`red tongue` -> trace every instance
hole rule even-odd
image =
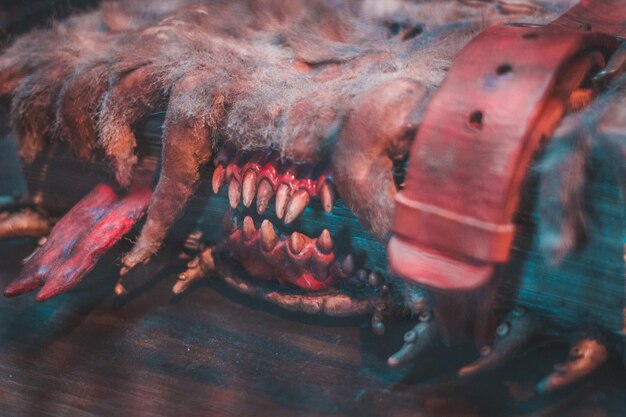
[[[25,264],[19,278],[8,286],[4,294],[9,297],[16,296],[43,286],[37,297],[37,301],[44,301],[69,290],[79,283],[94,267],[101,256],[125,235],[143,215],[151,197],[151,189],[145,188],[135,190],[120,199],[109,185],[99,185],[67,213],[55,226],[45,244]]]
[[[97,220],[108,206],[114,202],[117,197],[113,189],[107,185],[98,185],[86,196],[61,218],[52,230],[44,245],[26,262],[18,278],[8,286],[3,295],[9,297],[16,296],[34,290],[43,284],[45,276],[60,263],[64,262],[68,254],[75,246],[77,237],[93,226]]]
[[[98,260],[124,236],[144,214],[151,197],[151,189],[145,188],[132,192],[111,206],[102,218],[82,236],[70,258],[49,273],[45,284],[36,297],[37,301],[44,301],[69,290],[79,283],[95,266]]]

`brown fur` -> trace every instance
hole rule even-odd
[[[346,158],[337,164],[340,192],[358,216],[383,240],[387,234],[393,205],[390,168],[394,145],[407,141],[407,131],[395,125],[394,110],[380,108],[395,101],[378,99],[393,91],[395,80],[409,79],[421,91],[418,102],[408,100],[399,111],[406,117],[417,115],[445,75],[457,51],[485,26],[512,20],[541,21],[552,19],[564,9],[531,0],[513,3],[509,1],[309,0],[170,1],[124,0],[104,3],[100,9],[59,23],[49,30],[30,33],[17,41],[0,60],[0,80],[8,80],[2,91],[13,94],[13,120],[26,163],[33,159],[51,137],[66,140],[82,157],[90,157],[96,145],[106,151],[121,185],[130,185],[136,159],[133,129],[137,122],[152,112],[167,109],[162,173],[148,213],[148,222],[126,264],[131,267],[148,259],[194,190],[200,167],[211,157],[211,150],[221,142],[231,142],[236,148],[248,150],[275,148],[287,159],[310,163],[326,158],[334,143]],[[370,137],[356,137],[346,130],[350,123],[356,126],[368,123],[379,129],[380,143],[372,144]],[[359,172],[360,160],[373,161],[370,171]],[[347,137],[358,152],[344,150]],[[363,115],[373,114],[373,120],[357,120]],[[382,193],[371,193],[375,189],[390,189]]]
[[[588,167],[592,152],[597,148],[604,159],[614,170],[616,178],[626,197],[626,120],[624,111],[626,96],[626,76],[622,76],[618,81],[595,102],[581,113],[571,115],[565,119],[546,151],[546,155],[539,167],[541,184],[540,189],[539,207],[541,218],[539,233],[541,249],[557,263],[566,255],[584,244],[588,225],[588,216],[585,195]]]

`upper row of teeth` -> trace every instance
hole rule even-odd
[[[215,157],[215,168],[212,179],[212,189],[217,195],[224,185],[228,185],[228,193],[229,203],[232,208],[236,208],[241,202],[246,207],[250,207],[256,198],[256,209],[259,214],[264,214],[274,196],[276,216],[287,224],[291,223],[301,215],[309,204],[312,198],[319,198],[325,212],[330,213],[337,199],[337,194],[329,169],[323,169],[320,174],[315,174],[315,166],[281,161],[279,154],[273,151],[267,152],[234,152],[227,148],[222,148]]]

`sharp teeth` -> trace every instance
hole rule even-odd
[[[307,240],[305,236],[297,232],[295,232],[290,236],[289,241],[289,247],[292,252],[292,253],[297,254],[301,253],[305,246],[307,242]]]
[[[230,180],[228,193],[229,201],[230,205],[233,209],[237,207],[240,201],[241,197],[241,185],[235,177]]]
[[[232,233],[239,228],[240,223],[240,219],[237,212],[230,209],[225,212],[223,220],[224,229],[225,233],[229,234]]]
[[[336,191],[333,184],[329,181],[325,181],[319,191],[319,195],[323,208],[325,212],[330,213],[336,201],[337,197]]]
[[[320,251],[321,252],[325,254],[329,254],[332,252],[333,248],[333,243],[332,238],[328,230],[324,229],[319,237],[316,242],[317,246]]]
[[[260,183],[258,187],[257,194],[257,212],[260,214],[264,213],[269,205],[270,201],[274,194],[273,188],[271,184],[267,179],[263,179]]]
[[[257,182],[257,175],[254,170],[250,169],[246,173],[243,180],[243,191],[242,193],[243,203],[245,207],[250,207],[253,201],[257,191],[256,180]]]
[[[364,286],[367,281],[368,275],[367,271],[363,269],[358,269],[360,270],[357,270],[354,276],[357,283],[359,287]]]
[[[244,239],[248,241],[253,239],[256,231],[256,227],[255,227],[253,219],[249,216],[244,217],[243,225],[243,229],[242,227]]]
[[[368,276],[368,283],[373,287],[378,287],[381,285],[382,281],[382,277],[376,272],[371,272]]]
[[[279,240],[279,238],[276,233],[272,224],[269,220],[266,219],[262,222],[261,227],[261,245],[263,250],[268,251],[272,250],[275,247]]]
[[[123,284],[118,282],[114,288],[114,292],[116,295],[117,296],[121,296],[127,294],[128,291],[127,290],[123,285]]]
[[[354,272],[355,268],[355,262],[354,255],[350,254],[346,256],[341,265],[342,273],[343,271],[346,275],[350,275]]]
[[[219,164],[220,165],[217,165],[213,173],[212,182],[212,189],[215,194],[219,193],[224,184],[225,172],[225,168],[223,165]]]
[[[285,184],[281,184],[278,188],[276,195],[276,214],[279,219],[283,218],[285,214],[286,208],[290,193],[290,189],[289,185]]]
[[[293,194],[290,200],[286,209],[285,219],[284,220],[287,225],[292,222],[298,217],[299,217],[306,208],[308,206],[310,197],[307,191],[303,189],[300,189]]]

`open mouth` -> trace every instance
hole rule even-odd
[[[191,230],[200,230],[203,248],[211,248],[211,267],[197,269],[197,262],[202,263],[202,255],[183,273],[174,289],[176,293],[182,292],[194,281],[207,274],[219,277],[237,290],[266,300],[290,310],[339,316],[348,316],[374,312],[373,321],[374,329],[382,329],[382,314],[392,303],[388,301],[393,293],[388,282],[386,251],[383,243],[361,225],[357,217],[346,205],[334,184],[332,171],[329,165],[296,163],[282,160],[277,151],[236,151],[223,146],[214,157],[212,166],[202,175],[205,179],[189,203],[184,216],[171,231],[171,239],[179,242],[187,239]],[[85,163],[78,161],[62,150],[52,151],[43,159],[24,170],[33,194],[59,212],[66,210],[98,182],[106,182],[110,176],[105,163]],[[152,179],[158,170],[161,155],[159,119],[155,118],[138,137],[139,174]],[[404,161],[400,160],[393,166],[393,175],[398,189],[403,181]]]
[[[227,266],[236,275],[268,291],[277,291],[293,297],[299,296],[302,304],[306,298],[320,300],[327,297],[349,296],[363,313],[376,308],[370,301],[366,305],[358,302],[378,297],[389,290],[384,273],[386,266],[384,247],[360,226],[357,219],[343,203],[334,186],[331,170],[326,166],[281,161],[277,152],[235,152],[223,147],[214,160],[215,169],[212,174],[211,188],[214,193],[207,205],[212,217],[223,209],[222,235],[216,251],[217,262]]]
[[[281,161],[276,151],[238,152],[222,148],[214,160],[214,170],[208,174],[211,181],[198,193],[208,198],[190,204],[203,207],[197,217],[202,224],[197,228],[205,232],[203,238],[212,248],[212,260],[216,275],[238,291],[266,300],[292,311],[340,316],[347,316],[374,313],[372,320],[373,328],[382,331],[383,312],[389,307],[390,287],[386,274],[386,252],[383,244],[363,228],[356,216],[346,206],[335,188],[331,171],[328,166],[303,164]]]

